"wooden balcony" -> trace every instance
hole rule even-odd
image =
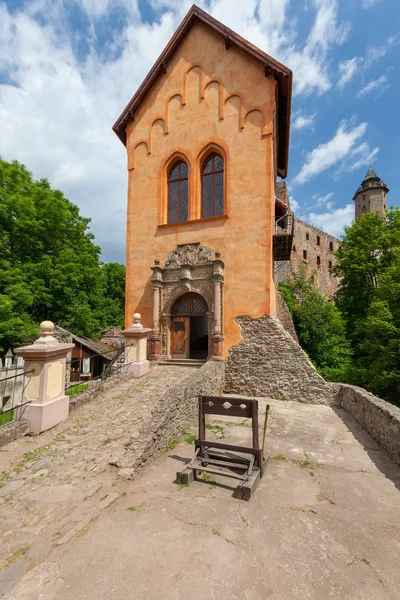
[[[294,216],[292,212],[288,212],[288,213],[279,218],[276,222],[276,229],[275,234],[273,237],[273,253],[274,261],[285,261],[290,260],[291,252],[293,244],[294,230]]]

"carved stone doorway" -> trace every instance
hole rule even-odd
[[[160,260],[156,259],[152,268],[153,274],[151,281],[153,288],[153,330],[149,342],[149,359],[156,360],[163,358],[204,358],[211,358],[215,360],[223,360],[223,289],[224,279],[223,275],[224,265],[219,252],[215,252],[215,259],[211,249],[196,243],[178,245],[168,256],[163,268],[160,264]]]
[[[179,297],[175,302],[171,311],[171,358],[207,359],[210,355],[209,338],[210,340],[209,329],[208,308],[205,299],[198,293],[189,292]]]

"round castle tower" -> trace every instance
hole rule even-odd
[[[355,219],[359,218],[363,214],[373,212],[378,212],[385,213],[387,201],[386,196],[389,190],[386,184],[379,178],[371,167],[370,167],[361,185],[357,190],[353,198],[355,202]]]

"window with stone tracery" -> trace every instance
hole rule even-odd
[[[173,164],[169,172],[167,183],[168,187],[168,223],[174,223],[188,220],[188,165],[183,161],[179,160]]]
[[[224,214],[224,160],[220,155],[213,153],[208,157],[204,163],[201,174],[201,218],[205,218],[215,216],[219,216]]]

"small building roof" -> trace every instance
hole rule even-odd
[[[271,73],[276,79],[278,86],[278,105],[277,109],[278,117],[278,175],[283,178],[287,177],[289,144],[292,85],[292,71],[224,25],[219,21],[195,5],[193,5],[137,91],[113,126],[113,130],[122,142],[126,146],[126,128],[129,121],[134,119],[135,112],[142,102],[158,77],[167,72],[168,62],[181,42],[195,22],[200,22],[209,27],[215,32],[225,39],[226,47],[234,46],[247,54],[257,61],[264,65],[266,77]]]
[[[69,331],[64,328],[57,326],[55,329],[55,333],[60,332],[64,334],[68,334],[71,338],[73,342],[76,342],[87,348],[96,354],[100,354],[104,358],[111,360],[116,356],[117,352],[117,348],[97,340],[93,340],[86,338],[78,336]]]

